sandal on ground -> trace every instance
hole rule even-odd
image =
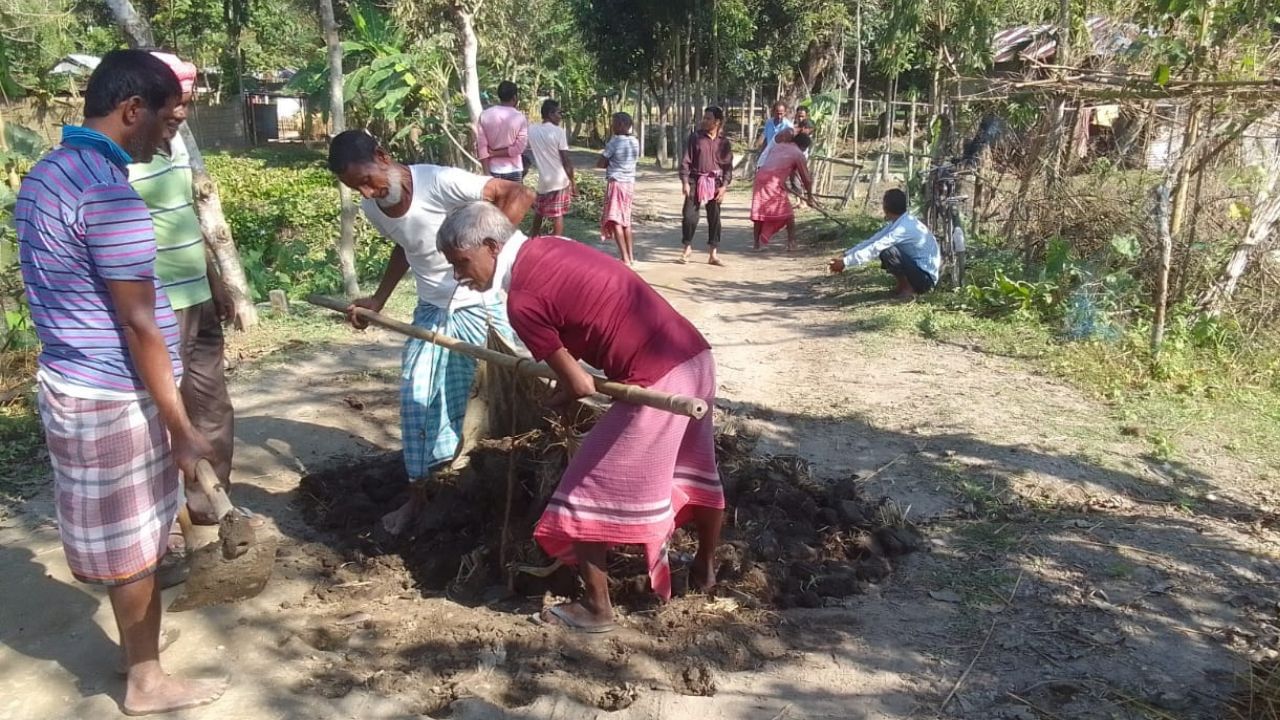
[[[570,632],[586,634],[601,634],[611,632],[616,629],[616,624],[611,622],[598,625],[585,625],[572,618],[564,609],[565,605],[555,605],[533,614],[530,618],[535,624],[562,628]]]

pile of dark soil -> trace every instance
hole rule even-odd
[[[425,493],[428,508],[410,533],[392,539],[379,530],[381,517],[403,504],[411,492],[399,453],[370,457],[306,476],[302,481],[306,517],[313,526],[334,533],[339,550],[356,562],[391,554],[399,555],[417,587],[427,592],[445,592],[460,601],[496,600],[506,596],[575,595],[578,581],[569,567],[542,577],[520,570],[551,564],[531,540],[531,532],[566,463],[565,445],[547,431],[536,431],[520,437],[484,442],[472,453],[470,467],[456,474],[433,478],[412,491]],[[811,466],[797,457],[755,454],[750,438],[728,431],[717,436],[717,449],[728,502],[718,573],[720,591],[754,607],[817,607],[836,603],[891,574],[893,558],[919,549],[919,536],[906,525],[897,506],[886,498],[869,501],[853,478],[832,483],[815,480]],[[614,601],[632,605],[652,602],[640,549],[619,548],[611,562]],[[683,529],[672,539],[672,553],[693,555],[697,543],[691,529]],[[682,578],[676,572],[674,580],[679,592]]]

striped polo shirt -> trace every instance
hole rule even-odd
[[[14,211],[23,281],[42,350],[38,360],[42,368],[73,384],[88,388],[133,392],[146,390],[134,368],[107,286],[108,281],[153,282],[156,292],[155,319],[166,340],[175,377],[181,376],[178,326],[167,297],[155,275],[156,246],[150,213],[124,173],[128,155],[107,137],[87,129],[68,126],[64,131],[63,144],[40,160],[23,179]]]
[[[207,264],[202,232],[193,202],[192,171],[188,154],[181,137],[174,136],[168,155],[156,154],[150,163],[132,164],[128,167],[130,182],[148,207],[154,224],[157,249],[156,271],[174,310],[181,310],[210,300],[212,296],[207,276]]]

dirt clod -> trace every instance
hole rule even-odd
[[[603,710],[610,711],[616,711],[625,709],[631,706],[640,695],[640,688],[630,682],[606,689],[595,702],[596,706]]]
[[[311,593],[318,602],[334,605],[324,624],[299,633],[302,641],[327,657],[328,667],[311,679],[317,692],[339,698],[357,684],[404,689],[421,713],[441,710],[460,695],[478,693],[509,707],[532,701],[549,676],[572,664],[574,694],[581,702],[611,711],[629,707],[647,687],[669,687],[685,695],[711,696],[717,691],[716,672],[754,669],[789,652],[778,638],[776,608],[836,606],[892,573],[892,558],[916,550],[920,540],[912,528],[894,523],[887,499],[869,503],[853,481],[830,483],[816,479],[809,464],[795,457],[758,455],[745,438],[723,434],[716,439],[728,506],[717,562],[714,600],[690,587],[690,563],[698,548],[692,528],[680,528],[668,543],[677,598],[661,606],[650,589],[644,550],[621,545],[610,553],[610,589],[623,630],[603,642],[533,625],[526,619],[543,604],[577,596],[581,583],[571,567],[542,572],[552,564],[530,537],[565,464],[564,443],[546,429],[478,444],[465,470],[417,483],[412,491],[423,493],[427,509],[407,535],[392,539],[376,532],[381,516],[403,504],[410,490],[399,453],[375,456],[306,476],[301,483],[305,518],[334,539],[311,551],[321,579]],[[441,594],[462,604],[433,604],[421,598]],[[364,608],[381,601],[376,628]],[[411,648],[402,653],[365,652],[372,647]],[[416,678],[428,666],[434,680]]]
[[[686,695],[707,696],[715,695],[717,688],[712,670],[703,660],[694,660],[686,664],[674,684],[676,691]]]

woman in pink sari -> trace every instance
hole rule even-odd
[[[812,204],[812,184],[804,151],[796,144],[793,132],[789,129],[779,133],[759,161],[753,187],[751,217],[754,227],[754,251],[762,250],[772,236],[785,226],[787,233],[787,251],[795,251],[794,211],[788,195],[788,183],[793,175],[798,175],[805,189],[804,202]]]

